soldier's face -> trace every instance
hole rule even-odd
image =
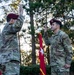
[[[11,19],[9,23],[11,24],[15,24],[14,23],[16,20],[15,19]]]
[[[53,22],[51,26],[51,30],[54,31],[58,28],[58,26],[56,22]]]

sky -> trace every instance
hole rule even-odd
[[[2,9],[3,5],[4,7],[8,7],[9,4],[11,4],[11,0],[7,0],[7,2],[3,1],[5,0],[0,0],[0,19],[1,21],[4,16],[4,10]]]
[[[4,16],[3,13],[4,15],[2,8],[0,6],[0,19],[1,21]]]

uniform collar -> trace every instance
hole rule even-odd
[[[52,35],[55,36],[60,35],[58,34],[62,31],[60,30],[55,34]]]

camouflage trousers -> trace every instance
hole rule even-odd
[[[20,66],[19,62],[9,62],[4,64],[4,69],[2,69],[2,75],[20,75]]]
[[[56,67],[51,67],[51,75],[70,75],[68,70],[67,72],[66,70],[64,71],[62,71],[58,70],[58,68]],[[61,69],[60,67],[59,70],[60,68]]]

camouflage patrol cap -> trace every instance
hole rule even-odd
[[[50,20],[50,25],[53,25],[51,24],[55,22],[60,25],[61,28],[62,24],[61,21],[58,20],[53,18],[53,19]]]
[[[7,22],[11,20],[9,19],[17,19],[19,15],[12,13],[11,13],[7,15]]]

